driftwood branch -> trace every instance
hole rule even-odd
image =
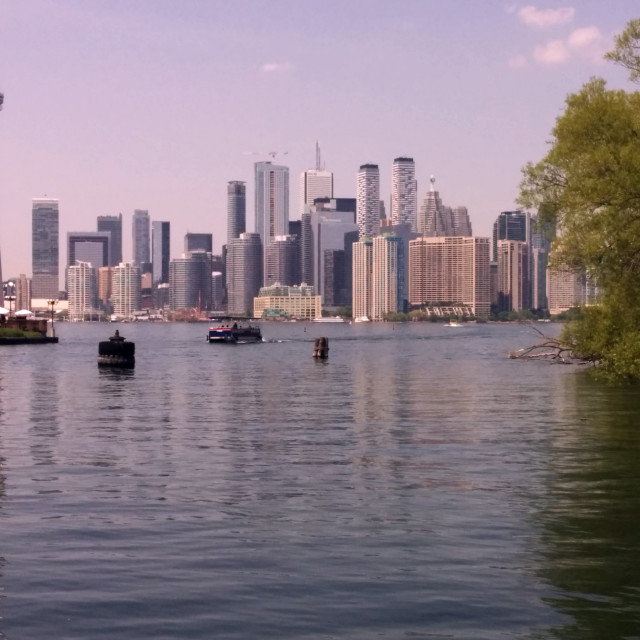
[[[516,351],[508,351],[508,357],[512,359],[543,359],[565,364],[569,364],[584,360],[574,353],[572,347],[562,342],[558,339],[547,336],[535,326],[530,327],[540,336],[542,340],[535,344]]]

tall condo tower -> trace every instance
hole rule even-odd
[[[371,239],[365,238],[353,243],[352,276],[353,280],[352,309],[353,316],[356,320],[360,318],[370,318],[372,310],[372,275],[373,243]]]
[[[356,220],[359,230],[360,239],[377,235],[379,227],[380,213],[380,178],[378,165],[374,164],[365,164],[360,167],[357,178],[357,187]]]
[[[106,215],[97,217],[97,232],[110,232],[110,250],[108,266],[115,266],[122,262],[122,213],[117,216],[110,216]]]
[[[316,142],[316,164],[315,169],[309,169],[303,172],[300,177],[300,197],[299,214],[305,213],[305,206],[309,205],[313,205],[316,198],[333,198],[333,188],[334,184],[332,172],[324,170],[322,166],[319,144]]]
[[[170,243],[170,222],[166,221],[153,221],[151,233],[152,247],[152,262],[153,284],[160,283],[169,283]]]
[[[257,296],[263,281],[263,252],[259,234],[255,233],[244,233],[232,241],[228,247],[227,262],[227,270],[229,286],[228,299],[228,312],[233,315],[253,314],[253,298]]]
[[[412,231],[417,231],[417,182],[415,176],[415,164],[413,158],[402,157],[394,158],[392,169],[391,214],[391,218],[392,224],[409,223]]]
[[[144,210],[134,210],[132,221],[132,241],[133,261],[139,265],[144,265],[150,263],[150,220],[148,211]]]
[[[271,161],[255,162],[255,232],[259,234],[262,242],[264,253],[276,236],[282,236],[288,234],[289,212],[289,167],[274,165]]]
[[[59,209],[58,200],[48,199],[34,199],[32,203],[32,297],[37,298],[58,298],[59,294]]]
[[[133,313],[141,308],[141,283],[139,267],[133,263],[121,263],[113,269],[113,275],[112,279],[113,285],[112,295],[113,303],[113,311],[116,316],[125,317],[132,317]]]
[[[245,182],[239,181],[229,181],[227,188],[227,244],[230,244],[231,240],[238,237],[246,231],[246,186]]]
[[[493,226],[493,257],[494,261],[498,261],[498,244],[500,240],[512,240],[525,243],[530,244],[531,225],[530,224],[530,213],[519,210],[514,211],[504,211],[499,214]]]

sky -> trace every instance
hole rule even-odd
[[[335,197],[355,197],[358,166],[370,162],[380,165],[382,199],[389,203],[392,159],[404,155],[415,158],[419,204],[428,189],[431,174],[445,206],[467,206],[475,235],[489,236],[498,212],[515,208],[522,167],[546,154],[555,120],[563,111],[565,98],[594,76],[604,77],[610,87],[633,90],[623,69],[601,59],[630,19],[640,17],[638,0],[591,0],[562,4],[543,2],[534,4],[478,0],[179,0],[0,0],[0,91],[6,96],[0,116],[0,246],[3,278],[31,273],[31,199],[46,197],[60,200],[60,266],[65,266],[67,231],[96,231],[96,216],[123,214],[123,259],[131,259],[131,218],[134,209],[148,209],[151,219],[171,222],[171,257],[181,257],[186,232],[213,233],[215,251],[226,241],[226,183],[231,180],[247,181],[247,230],[253,230],[253,162],[271,159],[290,168],[290,219],[299,219],[299,173],[315,166],[315,143],[319,142],[325,168],[334,172]]]

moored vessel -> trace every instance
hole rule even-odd
[[[213,325],[209,327],[207,335],[207,342],[212,343],[219,343],[234,344],[243,343],[262,342],[262,337],[260,328],[251,324],[245,320],[244,322],[236,320],[232,318],[222,318],[217,325]]]

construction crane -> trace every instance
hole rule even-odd
[[[245,151],[242,155],[256,155],[263,156],[267,155],[273,160],[275,160],[276,156],[281,155],[287,155],[289,151],[272,151],[268,152],[254,151]]]

